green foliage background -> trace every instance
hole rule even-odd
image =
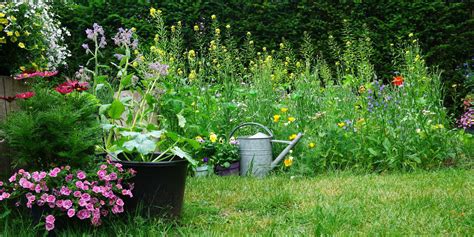
[[[443,72],[443,80],[447,92],[445,102],[452,112],[460,109],[461,99],[468,92],[462,87],[452,88],[453,83],[462,85],[466,77],[457,69],[474,55],[474,12],[474,4],[467,1],[415,1],[342,1],[223,1],[214,0],[202,1],[176,1],[172,0],[156,1],[115,1],[93,0],[89,1],[72,1],[53,4],[54,8],[64,25],[68,27],[72,34],[68,42],[74,56],[70,60],[68,70],[70,74],[88,60],[81,46],[85,40],[84,30],[96,22],[104,27],[108,35],[112,34],[120,27],[136,27],[139,35],[147,42],[151,43],[154,35],[152,24],[148,17],[150,6],[161,9],[167,24],[172,25],[181,20],[187,48],[196,48],[192,29],[195,24],[203,23],[204,31],[209,31],[211,22],[210,15],[216,14],[223,27],[227,24],[231,25],[233,34],[237,40],[244,41],[246,32],[251,32],[258,50],[264,46],[270,49],[277,47],[283,38],[298,48],[302,41],[303,32],[307,31],[311,36],[317,49],[315,53],[324,57],[331,65],[337,56],[332,54],[327,47],[329,35],[334,35],[339,42],[343,36],[343,23],[345,19],[350,22],[353,34],[361,33],[364,25],[368,27],[375,50],[373,60],[379,78],[390,80],[393,74],[392,59],[386,52],[390,52],[390,43],[396,44],[401,37],[413,32],[419,41],[429,66],[438,66]],[[111,52],[103,54],[106,59],[112,60]]]

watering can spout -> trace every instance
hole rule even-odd
[[[274,169],[281,161],[299,141],[303,135],[302,133],[298,133],[296,137],[296,138],[291,141],[273,140],[272,141],[272,142],[283,143],[288,144],[288,145],[278,156],[271,164],[271,169]]]

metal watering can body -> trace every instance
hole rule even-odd
[[[252,136],[242,137],[238,137],[237,139],[239,143],[239,151],[241,159],[240,164],[240,175],[250,175],[259,177],[263,177],[279,164],[281,161],[301,138],[303,134],[299,133],[293,141],[272,140],[274,134],[266,127],[257,123],[243,123],[233,129],[229,137],[230,137],[239,129],[245,126],[257,126],[265,130],[267,134],[261,133],[260,132]],[[289,145],[278,155],[278,157],[273,161],[272,147],[272,142],[284,143]]]

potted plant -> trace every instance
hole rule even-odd
[[[99,226],[105,217],[117,215],[123,212],[125,203],[121,197],[126,196],[132,197],[133,186],[126,181],[134,175],[135,171],[131,169],[125,169],[119,164],[115,164],[108,160],[107,162],[99,163],[93,165],[84,170],[71,168],[70,166],[62,166],[49,169],[30,172],[20,169],[9,178],[8,181],[0,182],[0,203],[9,203],[18,207],[25,207],[31,210],[35,223],[41,225],[49,232],[53,231],[62,225],[64,226],[66,221],[87,221],[94,226]]]
[[[239,174],[240,166],[240,158],[237,145],[239,143],[233,137],[227,141],[223,136],[219,138],[219,136],[214,133],[210,133],[209,139],[205,139],[199,136],[195,139],[202,144],[196,154],[197,157],[203,157],[203,159],[208,157],[208,163],[213,164],[214,172],[220,176],[237,175]]]
[[[163,214],[175,217],[179,216],[183,204],[186,174],[188,163],[196,163],[184,150],[198,147],[199,143],[193,139],[184,138],[175,133],[166,130],[160,127],[159,116],[157,112],[160,95],[160,81],[165,79],[168,74],[168,65],[153,60],[149,57],[139,53],[131,53],[138,52],[138,43],[133,29],[119,29],[118,33],[113,37],[114,44],[119,47],[120,52],[115,55],[118,61],[115,65],[117,72],[116,78],[120,79],[114,84],[107,80],[107,76],[101,75],[99,68],[106,66],[97,65],[97,59],[100,53],[99,49],[105,47],[106,41],[102,27],[94,23],[93,29],[86,29],[87,36],[93,43],[92,48],[85,44],[83,46],[87,53],[92,55],[91,60],[96,62],[94,70],[82,68],[79,77],[91,77],[93,92],[101,99],[102,103],[99,110],[99,114],[103,130],[103,144],[100,148],[114,160],[125,168],[132,168],[137,171],[136,176],[130,180],[135,183],[134,198],[125,197],[124,200],[129,208],[134,209],[142,202],[148,214]]]

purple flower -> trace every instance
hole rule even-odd
[[[133,39],[133,32],[131,29],[127,29],[119,28],[117,33],[116,34],[112,39],[113,39],[115,44],[119,46],[127,46],[133,48],[131,49],[136,49],[138,46],[138,41],[137,39]]]
[[[88,39],[96,41],[98,41],[99,37],[100,37],[99,45],[98,43],[99,48],[104,48],[106,44],[105,34],[103,28],[99,25],[96,23],[93,24],[93,29],[86,29],[86,32],[85,30]],[[84,45],[83,46],[84,48]]]
[[[207,163],[209,160],[209,158],[207,157],[205,157],[201,160],[205,163]]]
[[[82,47],[86,50],[90,49],[89,48],[89,45],[85,43],[81,45],[83,46]]]
[[[116,59],[119,60],[120,60],[126,55],[116,53],[115,55],[114,53],[114,57],[118,58]]]
[[[150,70],[152,70],[158,73],[162,76],[164,76],[168,75],[168,70],[169,66],[165,64],[162,64],[158,62],[154,62],[156,63],[151,63],[148,65]]]

